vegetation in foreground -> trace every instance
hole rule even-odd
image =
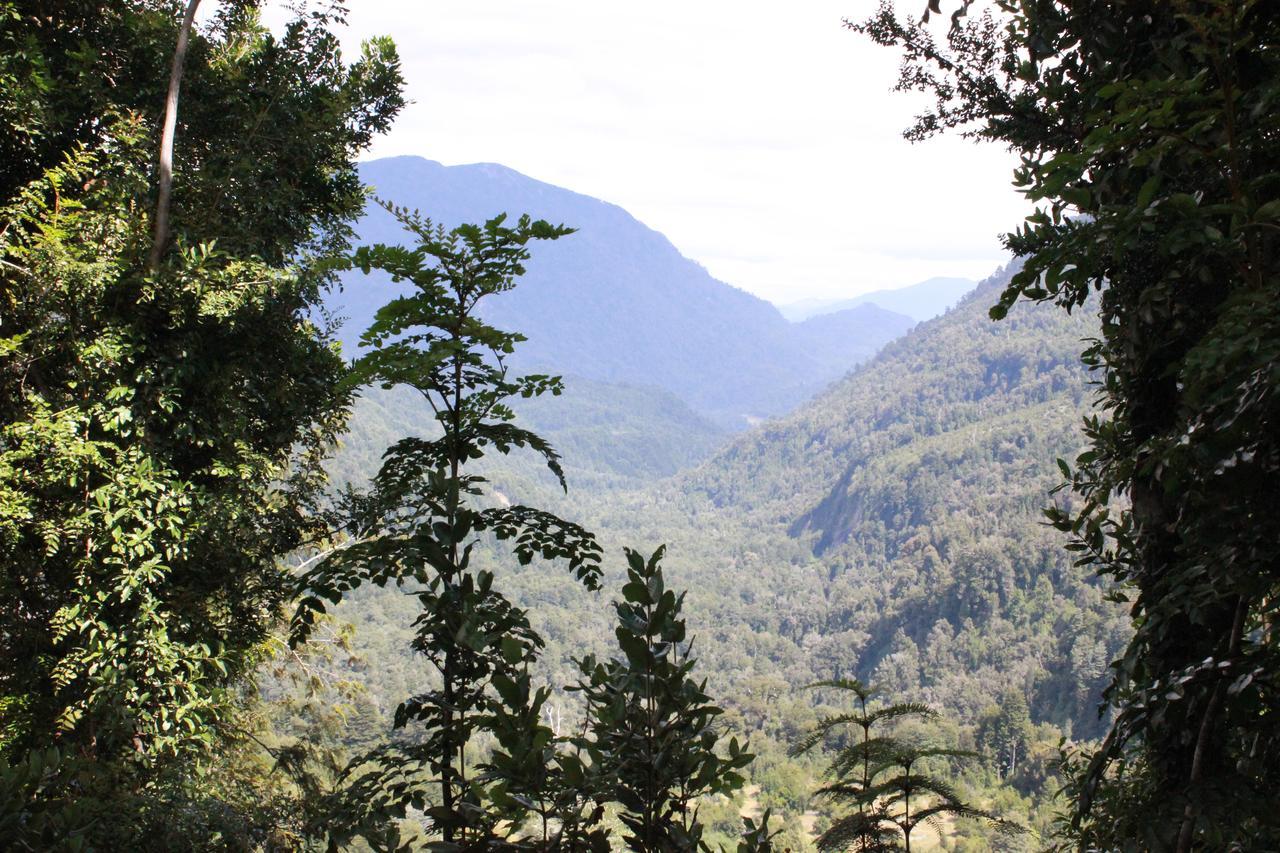
[[[412,844],[410,815],[443,842],[594,845],[615,827],[638,849],[720,842],[723,802],[749,759],[741,746],[714,748],[725,725],[757,730],[755,775],[801,773],[792,790],[806,791],[815,769],[772,759],[813,721],[781,687],[744,669],[723,713],[690,677],[677,596],[652,591],[658,562],[635,557],[619,608],[622,657],[578,663],[588,707],[582,735],[561,735],[554,696],[533,686],[540,654],[535,615],[493,589],[546,583],[529,572],[469,567],[505,536],[521,555],[567,558],[581,581],[597,577],[585,529],[495,503],[464,510],[461,449],[535,442],[530,434],[487,437],[465,412],[401,451],[422,450],[413,483],[383,482],[336,505],[324,497],[320,459],[349,412],[353,381],[324,331],[307,320],[363,201],[351,161],[402,104],[394,48],[381,40],[345,66],[328,27],[341,12],[301,15],[279,39],[259,27],[251,3],[223,6],[187,50],[170,222],[162,225],[168,181],[150,167],[170,63],[183,25],[165,2],[43,4],[5,2],[0,103],[8,129],[0,173],[4,204],[0,546],[3,550],[0,829],[15,848],[297,848],[360,835],[373,844]],[[1108,612],[1078,569],[1096,569],[1131,606],[1135,629],[1117,663],[1098,744],[1074,747],[1060,768],[1072,801],[1055,838],[1061,846],[1176,850],[1275,847],[1277,826],[1263,792],[1273,787],[1275,524],[1276,275],[1275,16],[1249,0],[1188,0],[1174,4],[998,4],[1004,17],[971,16],[960,2],[944,45],[888,8],[856,29],[907,52],[903,84],[939,95],[911,136],[959,126],[1025,153],[1019,181],[1044,208],[1007,242],[1022,257],[994,315],[1025,299],[1098,312],[1102,326],[1084,361],[1099,371],[1103,414],[1085,421],[1088,450],[1061,469],[1072,485],[1050,512],[1079,561],[1072,567],[998,537],[966,552],[969,530],[904,540],[902,530],[927,531],[913,511],[963,496],[919,474],[906,447],[977,461],[985,451],[922,404],[919,421],[877,434],[883,444],[812,450],[845,471],[817,506],[782,491],[789,536],[749,551],[730,525],[709,538],[740,574],[775,586],[749,631],[719,638],[720,651],[844,673],[869,669],[896,693],[965,692],[920,653],[922,636],[960,661],[996,660],[1001,639],[1038,635],[1064,590],[1077,591],[1076,615],[1108,625]],[[342,658],[348,633],[304,602],[314,643],[285,652],[273,637],[298,588],[286,556],[336,543],[335,561],[307,576],[316,591],[342,598],[353,584],[324,575],[367,540],[382,559],[345,568],[408,581],[422,614],[409,639],[441,665],[400,709],[423,727],[360,752],[326,695],[360,706]],[[959,728],[937,720],[938,760],[957,757],[963,737],[980,739],[987,772],[1007,779],[1046,767],[1033,727],[1049,678],[997,692],[970,679]],[[695,502],[750,514],[755,472],[784,483],[812,478],[787,462],[812,451],[775,443],[776,471],[753,462],[691,477]],[[508,381],[457,347],[453,347],[364,363],[381,382],[418,381],[449,364],[456,389]],[[678,774],[657,777],[652,714],[660,692],[680,726]],[[1064,701],[1111,656],[1107,642],[1068,650],[1082,678],[1065,684]],[[745,850],[804,841],[793,825],[772,841],[767,815],[748,824]],[[301,667],[300,691],[261,673],[271,655]],[[897,567],[928,585],[866,584],[872,567]],[[812,833],[838,845],[842,815],[815,815]],[[1023,388],[1022,371],[992,360],[985,379]],[[420,278],[427,252],[382,255]],[[461,241],[499,239],[498,221],[452,235]],[[1004,622],[1014,632],[975,649],[969,640]],[[573,767],[610,769],[603,793]],[[662,694],[651,679],[660,658],[676,686]],[[906,798],[886,816],[902,830],[912,825]],[[859,459],[874,459],[891,478],[872,483]],[[927,808],[965,804],[936,786]],[[690,597],[713,624],[725,605]],[[868,617],[888,602],[902,626]]]

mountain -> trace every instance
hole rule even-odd
[[[559,453],[572,488],[593,492],[655,481],[692,467],[709,457],[727,438],[725,431],[696,413],[674,395],[656,388],[604,383],[568,375],[563,394],[513,402],[520,424],[549,439]],[[351,429],[328,468],[335,482],[363,483],[377,468],[383,451],[399,437],[433,433],[432,413],[421,397],[405,389],[364,388],[355,403]],[[483,467],[496,470],[503,484],[536,482],[549,489],[553,481],[536,458],[518,455],[483,460]]]
[[[885,343],[908,332],[916,323],[911,317],[868,303],[815,316],[794,324],[795,331],[809,343],[809,354],[835,375],[845,372],[849,367],[873,357]]]
[[[1089,407],[1089,378],[1078,357],[1083,340],[1098,332],[1094,313],[1019,303],[1000,324],[986,318],[1008,276],[989,278],[947,314],[920,324],[797,410],[727,440],[665,393],[644,389],[645,407],[627,407],[633,393],[584,384],[579,394],[541,400],[521,415],[565,453],[572,489],[562,495],[529,459],[485,459],[484,469],[510,501],[550,507],[596,531],[610,552],[668,544],[668,579],[689,591],[690,618],[709,677],[732,707],[763,690],[762,680],[787,685],[787,693],[816,680],[854,674],[971,723],[1012,685],[1022,691],[1034,720],[1082,737],[1098,733],[1097,704],[1110,662],[1129,635],[1124,609],[1107,600],[1099,583],[1064,550],[1061,536],[1043,524],[1042,509],[1062,477],[1054,460],[1073,457],[1083,445],[1078,424]],[[563,640],[548,655],[548,665],[566,671],[574,650],[608,635],[598,602],[554,569],[521,571],[506,580],[542,629]],[[357,410],[349,442],[371,475],[381,445],[421,422],[421,413],[369,397]],[[631,453],[617,452],[616,433],[626,434]],[[702,450],[680,456],[686,437]],[[754,713],[780,713],[780,706],[756,707]]]
[[[940,277],[935,277],[919,283],[898,289],[878,290],[846,300],[810,299],[779,306],[780,312],[787,318],[796,322],[866,304],[872,304],[888,310],[908,316],[917,321],[927,320],[939,315],[954,305],[966,294],[973,290],[977,283],[969,279]]]
[[[447,227],[466,221],[483,221],[501,213],[528,214],[579,229],[576,233],[553,243],[536,244],[520,287],[483,307],[486,319],[501,327],[517,329],[528,337],[513,365],[522,370],[550,370],[594,381],[658,388],[676,395],[700,415],[728,428],[741,428],[756,420],[788,411],[907,329],[913,321],[889,311],[863,311],[820,323],[789,324],[771,304],[711,277],[701,266],[685,257],[661,234],[645,226],[620,207],[535,180],[497,164],[447,167],[418,157],[398,157],[362,163],[361,177],[385,200],[420,210]],[[329,295],[326,309],[347,319],[340,336],[349,352],[376,309],[400,290],[386,279],[367,278],[356,273],[344,277],[342,288]],[[404,242],[407,237],[387,211],[372,205],[357,227],[360,242]]]
[[[981,284],[950,313],[920,325],[796,412],[735,439],[700,467],[660,487],[666,495],[646,501],[647,507],[675,507],[662,519],[645,519],[644,529],[673,529],[673,560],[689,573],[692,608],[703,609],[730,647],[716,652],[734,658],[733,648],[759,646],[791,683],[856,674],[970,722],[1010,685],[1024,693],[1035,720],[1087,735],[1098,732],[1096,706],[1107,668],[1128,634],[1124,611],[1107,600],[1089,572],[1075,567],[1058,534],[1043,525],[1041,511],[1061,477],[1054,460],[1073,457],[1083,444],[1078,425],[1089,405],[1088,376],[1079,359],[1081,340],[1096,333],[1096,318],[1088,310],[1069,315],[1055,307],[1020,304],[999,324],[985,315],[1008,279],[1003,273]]]
[[[584,384],[578,398],[546,398],[521,414],[564,451],[572,488],[564,495],[526,459],[486,457],[479,465],[501,491],[501,499],[546,507],[595,531],[606,550],[606,585],[617,589],[623,545],[649,553],[665,542],[667,582],[688,592],[685,607],[699,668],[736,732],[748,735],[759,757],[751,772],[758,799],[794,822],[807,810],[817,767],[786,756],[787,747],[814,727],[824,698],[802,688],[823,679],[856,676],[880,686],[897,699],[927,702],[942,714],[941,735],[985,755],[991,779],[1006,777],[1025,795],[1048,789],[1049,765],[1061,737],[1096,738],[1104,723],[1096,712],[1109,667],[1129,636],[1127,614],[1043,523],[1042,509],[1062,477],[1054,462],[1081,449],[1080,418],[1090,407],[1089,375],[1079,362],[1081,340],[1097,334],[1096,313],[1020,303],[998,324],[985,314],[1009,278],[1006,271],[986,281],[948,313],[918,325],[795,411],[725,440],[667,394]],[[578,678],[575,657],[608,653],[613,629],[606,594],[590,594],[558,567],[517,566],[480,542],[475,557],[523,608],[547,644],[536,671],[541,683],[560,687]],[[378,662],[366,676],[371,697],[384,714],[421,685],[420,664],[406,649],[413,600],[397,590],[368,589],[353,595],[338,615],[357,624],[355,657]],[[368,398],[353,418],[351,445],[384,443],[422,415]],[[1031,714],[1017,767],[997,769],[991,721],[1020,706]],[[656,452],[628,463],[612,451],[609,435],[619,429]],[[571,722],[577,713],[574,695],[556,691],[554,702]],[[682,436],[705,437],[704,450],[680,459]],[[649,401],[623,422],[613,413],[633,399]],[[364,453],[367,477],[378,453]]]
[[[1054,460],[1072,457],[1082,446],[1079,421],[1089,407],[1088,375],[1078,359],[1082,341],[1098,331],[1091,311],[1068,314],[1052,306],[1017,305],[1004,322],[991,322],[985,314],[1008,278],[1001,273],[982,284],[950,312],[918,326],[800,408],[729,440],[696,467],[663,480],[659,475],[683,464],[670,454],[692,423],[678,406],[657,404],[634,413],[635,438],[651,430],[652,447],[667,447],[662,463],[607,470],[609,432],[621,428],[604,397],[594,417],[581,412],[581,402],[545,399],[527,417],[564,451],[570,467],[577,453],[589,458],[566,497],[517,459],[485,460],[488,473],[512,501],[548,506],[595,529],[614,555],[625,545],[647,550],[667,542],[670,581],[689,589],[689,613],[710,678],[730,705],[761,691],[761,678],[787,684],[789,691],[822,678],[856,674],[971,723],[1011,685],[1023,693],[1034,720],[1083,737],[1098,732],[1096,706],[1107,668],[1128,634],[1125,614],[1063,548],[1061,536],[1044,526],[1041,511],[1061,477]],[[535,572],[508,579],[523,601],[535,603],[536,622],[566,639],[548,658],[566,671],[573,647],[608,636],[591,597],[554,572]],[[358,413],[353,432],[391,433],[373,412]],[[772,705],[751,713],[795,715]],[[707,449],[723,440],[707,431]],[[605,391],[585,387],[585,400]],[[600,481],[622,488],[594,489]]]

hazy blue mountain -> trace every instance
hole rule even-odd
[[[848,299],[808,299],[782,305],[778,308],[783,316],[795,322],[803,321],[809,318],[849,309],[861,305],[870,304],[923,321],[937,316],[956,304],[964,295],[972,291],[978,282],[969,279],[945,277],[936,277],[903,288],[879,290]]]
[[[917,323],[910,316],[867,303],[833,312],[817,315],[795,324],[795,329],[809,345],[811,356],[825,364],[832,373],[843,373],[851,367],[850,355],[854,356],[854,362],[861,362],[874,356],[888,341],[908,332]]]
[[[817,323],[789,324],[772,304],[712,278],[703,267],[685,257],[662,235],[642,224],[620,207],[535,180],[498,164],[447,167],[418,157],[398,157],[362,163],[361,176],[381,198],[420,210],[445,226],[488,219],[499,213],[528,214],[579,229],[577,233],[554,243],[537,244],[520,287],[483,307],[487,319],[501,327],[519,330],[530,339],[517,353],[517,369],[545,369],[603,382],[656,387],[676,394],[697,412],[728,428],[740,428],[756,419],[786,412],[910,327],[911,319],[888,312],[864,310]],[[372,280],[358,274],[346,276],[343,289],[331,295],[327,308],[348,319],[341,336],[349,349],[376,309],[398,290],[388,280]],[[384,210],[372,206],[356,228],[362,242],[405,242],[405,235]]]

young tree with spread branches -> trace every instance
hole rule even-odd
[[[887,851],[903,849],[910,853],[913,831],[922,824],[936,825],[940,816],[967,817],[986,820],[1005,830],[1016,831],[1017,827],[986,811],[964,803],[953,785],[941,778],[921,771],[920,764],[931,759],[953,759],[974,757],[975,753],[951,748],[916,745],[885,731],[886,726],[909,719],[928,720],[937,715],[929,706],[918,703],[874,704],[881,691],[852,678],[820,682],[812,686],[850,692],[855,702],[855,710],[822,718],[816,728],[790,750],[796,756],[812,750],[843,730],[852,730],[852,738],[835,752],[828,771],[834,780],[818,789],[816,793],[853,809],[839,818],[816,840],[821,851]]]
[[[336,800],[333,837],[341,839],[383,831],[386,816],[412,806],[425,811],[432,831],[445,845],[474,846],[496,836],[499,822],[519,827],[520,813],[536,809],[492,775],[476,774],[468,750],[476,733],[490,728],[515,710],[503,702],[531,703],[526,674],[543,644],[524,613],[498,590],[493,572],[472,568],[472,555],[482,535],[509,542],[519,562],[562,559],[587,589],[599,588],[601,550],[591,533],[550,513],[527,506],[484,505],[486,479],[467,468],[487,451],[533,450],[565,486],[558,454],[543,438],[516,425],[511,399],[562,393],[561,379],[546,375],[510,376],[506,362],[523,336],[489,326],[476,315],[482,301],[513,289],[530,255],[528,243],[569,235],[570,229],[523,217],[509,226],[504,216],[446,231],[411,211],[388,207],[417,242],[411,248],[383,245],[359,248],[349,263],[367,273],[376,268],[411,286],[410,292],[382,307],[361,340],[368,350],[354,363],[350,384],[412,388],[434,412],[434,436],[401,438],[387,452],[369,493],[347,493],[344,502],[351,541],[320,559],[298,581],[302,599],[293,619],[293,641],[304,641],[318,613],[363,583],[409,585],[421,606],[412,646],[431,666],[433,675],[424,691],[403,701],[395,713],[395,728],[420,727],[421,736],[412,742],[390,744],[352,763],[352,787]],[[510,756],[526,749],[508,739],[503,745]],[[525,738],[541,738],[540,728],[524,731]]]

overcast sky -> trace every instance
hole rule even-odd
[[[800,0],[786,3],[751,0],[654,0],[633,4],[578,0],[489,0],[469,3],[432,0],[351,0],[347,40],[352,56],[363,36],[393,35],[402,57],[410,105],[369,156],[416,154],[448,164],[498,162],[538,179],[619,204],[727,282],[779,303],[814,297],[839,297],[943,275],[982,278],[1005,261],[997,235],[1018,225],[1027,204],[1009,186],[1014,157],[998,148],[947,137],[912,146],[900,136],[923,101],[892,92],[898,57],[841,27],[842,17],[862,18],[875,9],[872,0]],[[904,0],[912,13],[924,0]]]

